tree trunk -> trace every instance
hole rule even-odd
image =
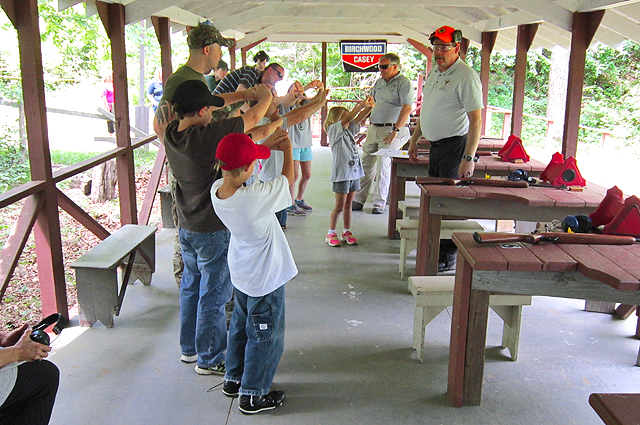
[[[116,162],[114,158],[113,160],[108,161],[93,168],[93,172],[91,190],[91,199],[95,202],[101,203],[116,198],[116,187],[117,179]]]
[[[28,146],[26,128],[26,119],[25,115],[24,102],[21,100],[19,100],[19,135],[20,139],[19,144],[19,151],[22,157],[26,159],[28,155],[27,150],[28,152]]]
[[[547,137],[558,141],[562,139],[562,135],[564,124],[564,120],[568,79],[569,57],[569,51],[563,47],[557,46],[553,50],[551,60],[551,64],[549,78],[549,85],[547,111],[547,118],[552,121],[549,125]]]

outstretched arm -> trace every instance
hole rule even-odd
[[[326,103],[327,92],[322,86],[318,92],[318,93],[310,102],[287,113],[285,116],[287,119],[287,125],[290,127],[298,124],[305,121],[309,118],[316,112]]]

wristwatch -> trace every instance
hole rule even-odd
[[[478,158],[477,157],[473,157],[469,155],[463,155],[462,158],[462,160],[478,162]]]
[[[396,126],[394,123],[392,126],[392,131],[397,132],[401,131],[396,127]]]

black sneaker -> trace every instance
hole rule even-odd
[[[239,410],[245,414],[254,414],[262,411],[274,409],[282,404],[285,398],[285,392],[281,390],[272,390],[269,394],[262,396],[258,396],[240,395],[239,402]]]
[[[457,269],[456,268],[457,251],[450,251],[445,253],[441,258],[438,265],[438,271],[439,273]]]
[[[363,209],[364,205],[361,203],[354,201],[352,201],[352,211],[360,211]]]
[[[241,383],[237,383],[233,381],[227,380],[225,380],[223,386],[222,391],[224,395],[230,397],[234,398],[238,396],[239,388],[240,390]]]

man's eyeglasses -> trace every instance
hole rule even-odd
[[[388,67],[394,65],[392,64],[380,64],[379,67],[379,69],[386,70]]]
[[[283,75],[284,77],[283,73],[278,70],[274,68],[274,69],[276,73],[280,79],[283,79]]]
[[[448,51],[456,47],[456,45],[448,45],[434,44],[436,45],[432,45],[433,50],[436,51]]]

